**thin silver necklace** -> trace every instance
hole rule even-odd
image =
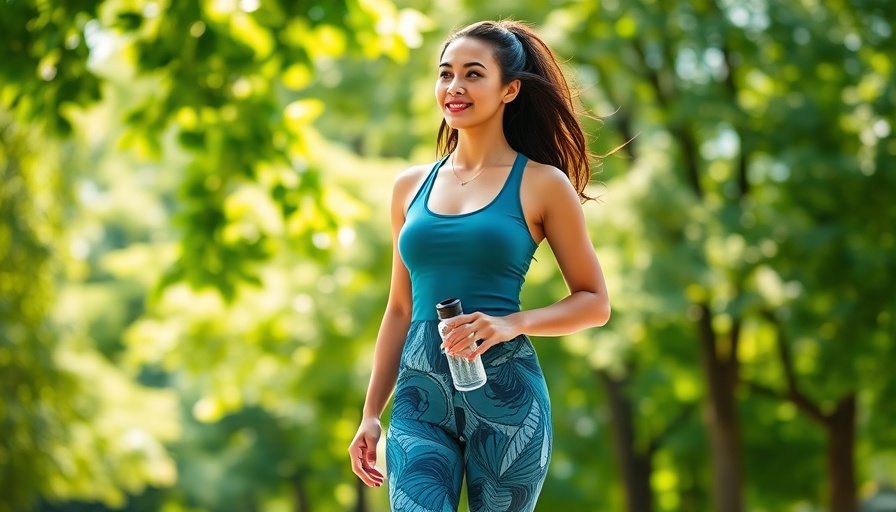
[[[465,181],[461,180],[457,174],[455,165],[454,160],[454,155],[456,151],[452,151],[451,156],[451,161],[452,173],[461,186],[465,186],[480,176],[486,167],[483,167],[476,175],[469,179]],[[501,161],[507,153],[506,150],[497,161],[492,165],[495,165]]]

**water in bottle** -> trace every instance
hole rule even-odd
[[[463,352],[454,356],[446,355],[455,388],[460,391],[468,391],[476,389],[484,385],[487,379],[483,364],[480,356],[476,356],[473,360],[466,360]],[[438,330],[444,342],[445,320],[463,314],[461,303],[459,298],[451,298],[438,303],[436,309],[439,319]],[[472,346],[466,353],[472,352]]]

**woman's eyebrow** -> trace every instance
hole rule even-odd
[[[466,68],[477,66],[481,67],[487,70],[488,68],[482,64],[478,62],[474,61],[463,64],[463,67]],[[439,66],[440,68],[442,67],[446,67],[450,68],[452,67],[450,63],[446,62],[442,62]]]

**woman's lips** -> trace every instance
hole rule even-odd
[[[452,102],[446,104],[447,110],[453,113],[461,112],[472,105],[469,103]]]

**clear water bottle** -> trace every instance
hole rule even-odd
[[[460,391],[468,391],[476,389],[484,385],[487,379],[483,364],[480,356],[476,356],[473,360],[466,360],[464,352],[454,356],[446,354],[451,374],[455,388]],[[436,309],[439,320],[438,329],[443,342],[445,338],[445,320],[463,314],[460,298],[451,298],[438,303]],[[472,347],[465,352],[473,352]]]

